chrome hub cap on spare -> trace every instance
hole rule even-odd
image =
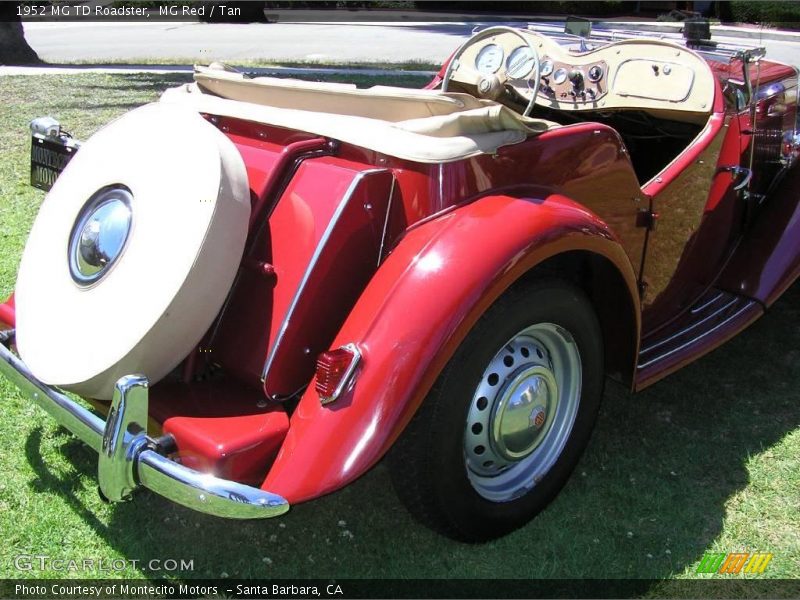
[[[531,326],[515,335],[490,361],[473,396],[468,413],[464,441],[464,453],[468,477],[474,488],[482,497],[495,502],[510,501],[526,493],[548,472],[560,455],[568,439],[578,411],[581,387],[581,360],[577,345],[568,331],[554,324],[544,323]]]
[[[74,281],[82,286],[87,286],[101,279],[112,267],[124,250],[131,228],[132,219],[131,204],[132,196],[129,189],[119,186],[102,189],[92,196],[80,212],[70,236],[68,255],[70,273]]]

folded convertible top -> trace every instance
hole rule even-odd
[[[243,74],[219,68],[197,67],[194,83],[167,90],[160,101],[184,104],[200,112],[243,119],[324,136],[393,156],[418,162],[449,162],[485,153],[492,153],[502,146],[515,143],[559,125],[549,121],[524,117],[501,104],[464,94],[379,86],[361,90],[352,85],[300,81],[266,77],[248,78]]]

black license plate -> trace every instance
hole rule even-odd
[[[55,140],[42,138],[35,135],[32,137],[31,156],[31,185],[46,191],[50,189],[59,175],[77,151],[77,147],[65,145]]]

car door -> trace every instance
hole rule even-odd
[[[642,189],[651,197],[651,218],[641,276],[643,316],[643,333],[645,337],[670,323],[673,319],[692,306],[713,283],[738,239],[742,212],[739,190],[734,190],[741,175],[733,168],[739,166],[741,159],[739,123],[734,106],[727,106],[723,112],[713,114],[702,131],[688,148]]]

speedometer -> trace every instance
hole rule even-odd
[[[527,77],[533,68],[535,61],[535,55],[529,46],[520,46],[511,52],[506,63],[506,69],[510,78],[515,79],[521,79]]]
[[[478,71],[484,74],[493,74],[499,69],[503,61],[504,53],[501,47],[495,44],[489,44],[480,50],[476,58],[475,64]]]

